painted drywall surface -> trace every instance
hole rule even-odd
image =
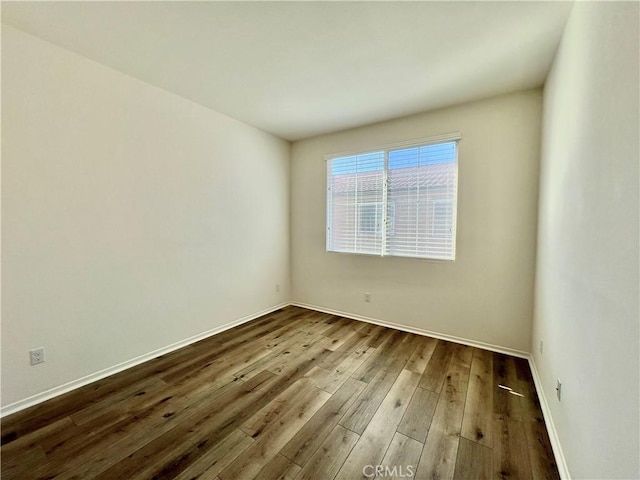
[[[289,144],[268,134],[11,28],[2,26],[2,220],[2,402],[3,406],[289,300]],[[28,362],[28,349],[45,346],[47,362],[32,368]]]
[[[639,211],[638,177],[639,173],[638,66],[639,52],[638,3],[604,3],[578,2],[574,8],[544,92],[544,112],[536,289],[532,350],[568,467],[573,478],[635,478],[639,477],[639,322]],[[561,403],[556,399],[554,390],[557,377],[563,382]],[[544,341],[543,354],[538,350],[541,337]]]
[[[291,201],[292,247],[292,299],[296,301],[523,351],[529,351],[533,303],[541,101],[541,90],[530,90],[482,101],[296,142],[292,147],[292,197]],[[459,182],[456,262],[439,262],[416,259],[327,253],[325,249],[326,167],[323,156],[332,153],[460,131],[462,136],[459,146]],[[371,292],[371,303],[364,303],[364,292]]]

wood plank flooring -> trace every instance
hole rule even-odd
[[[353,480],[361,478],[472,479],[559,479],[529,367],[525,360],[295,307],[288,307],[2,419],[1,475],[3,479],[68,479]]]

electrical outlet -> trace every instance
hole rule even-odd
[[[44,362],[45,360],[45,351],[44,347],[40,347],[32,350],[30,350],[30,364],[33,365],[39,364]]]
[[[278,292],[280,291],[280,286],[281,285],[277,284],[275,286],[275,291]]]
[[[539,349],[541,356],[543,353],[543,349],[544,343],[542,337],[539,341]]]
[[[556,392],[558,401],[561,401],[562,383],[560,379],[557,379]]]
[[[371,294],[367,292],[364,295],[364,301],[367,302],[371,302]]]

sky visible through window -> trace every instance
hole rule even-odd
[[[456,142],[448,142],[431,145],[391,150],[388,153],[388,170],[446,163],[454,163],[456,158],[455,154]],[[362,173],[380,171],[384,170],[384,151],[375,151],[366,153],[335,158],[332,161],[332,175],[336,175]]]

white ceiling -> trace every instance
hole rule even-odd
[[[1,21],[283,138],[293,140],[504,93],[543,85],[573,3],[565,2],[180,2],[3,2]]]

